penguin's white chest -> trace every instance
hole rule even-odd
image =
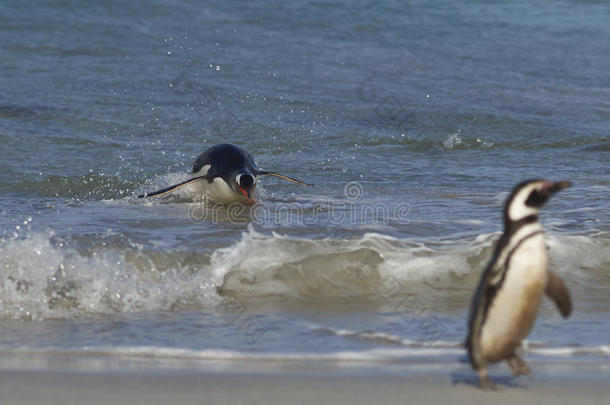
[[[488,311],[487,316],[481,331],[481,346],[484,356],[490,361],[499,361],[509,356],[520,343],[529,333],[536,319],[542,295],[548,279],[546,246],[543,234],[539,233],[528,238],[518,245],[511,255],[503,284],[496,294]]]
[[[248,201],[243,195],[237,194],[222,178],[218,177],[211,182],[205,180],[197,182],[193,184],[197,192],[204,195],[211,200],[225,204],[230,204],[234,202],[239,202],[244,203]],[[204,165],[198,172],[194,173],[194,176],[201,176],[207,174],[211,166],[209,165]]]
[[[230,188],[230,186],[221,178],[215,178],[212,182],[202,181],[197,183],[198,191],[202,194],[214,201],[226,204],[229,204],[235,202],[241,202],[243,203],[247,201],[244,196],[238,194]]]

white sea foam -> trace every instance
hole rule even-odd
[[[34,233],[23,239],[18,238],[0,243],[0,316],[4,318],[24,319],[68,318],[86,314],[113,313],[142,311],[167,310],[190,306],[207,307],[220,301],[215,292],[217,283],[211,275],[204,272],[198,272],[189,277],[176,267],[171,269],[155,269],[151,259],[143,256],[150,264],[148,273],[138,270],[137,258],[129,257],[123,252],[94,252],[90,257],[84,256],[60,243],[52,244],[53,234]]]
[[[421,341],[402,338],[401,336],[384,332],[366,331],[358,331],[347,329],[334,329],[326,327],[320,327],[314,326],[311,331],[318,331],[339,337],[356,338],[369,341],[378,341],[381,343],[388,343],[415,348],[458,348],[463,346],[462,342],[453,342],[437,340],[431,340]]]
[[[571,272],[578,269],[583,270],[591,270],[596,271],[610,279],[610,239],[607,234],[592,235],[563,235],[551,234],[547,236],[547,243],[550,249],[551,260],[555,267],[564,272]]]
[[[213,349],[195,350],[191,349],[150,346],[105,346],[65,349],[24,347],[7,349],[0,347],[0,354],[60,355],[83,356],[100,356],[135,358],[175,359],[179,360],[198,361],[220,360],[225,361],[300,362],[318,361],[323,362],[350,362],[389,363],[408,362],[417,359],[438,359],[442,361],[461,361],[466,355],[465,348],[454,347],[414,347],[380,348],[361,350],[343,350],[331,352],[249,352],[233,350]],[[525,353],[548,357],[563,357],[588,356],[606,358],[610,356],[610,346],[600,345],[601,346],[541,348],[526,350]]]
[[[194,360],[267,361],[317,361],[340,362],[394,362],[414,357],[447,356],[458,356],[462,354],[463,349],[447,348],[393,348],[371,349],[359,351],[351,350],[322,353],[311,353],[253,352],[246,352],[231,350],[214,349],[198,350],[149,346],[123,346],[103,347],[97,347],[78,349],[37,348],[22,347],[17,349],[6,349],[0,348],[0,353],[52,355],[107,356],[158,358]]]
[[[478,272],[484,260],[488,258],[497,233],[479,236],[473,240],[426,243],[410,240],[402,240],[376,233],[368,233],[356,240],[335,240],[328,239],[314,240],[293,238],[276,234],[264,235],[250,229],[236,245],[216,251],[212,257],[217,277],[223,277],[222,290],[246,296],[284,295],[304,297],[343,297],[367,295],[378,295],[380,286],[385,283],[397,284],[406,286],[415,282],[426,283],[440,289],[453,285],[456,280]]]

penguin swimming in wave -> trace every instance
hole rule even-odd
[[[551,182],[543,180],[530,180],[517,185],[507,200],[504,207],[504,232],[498,242],[492,259],[483,273],[473,298],[468,326],[469,333],[466,342],[469,358],[473,369],[477,371],[482,387],[486,389],[496,389],[488,375],[487,364],[507,360],[513,375],[530,374],[531,370],[525,361],[518,356],[515,351],[530,331],[536,319],[542,295],[546,293],[555,303],[562,315],[566,318],[571,313],[572,305],[569,293],[561,279],[547,268],[547,250],[542,226],[538,221],[538,211],[551,195],[570,186],[570,182]]]
[[[158,196],[169,193],[190,184],[196,185],[200,193],[217,202],[228,204],[235,202],[240,202],[250,205],[255,204],[252,195],[260,175],[268,175],[280,178],[298,184],[309,186],[313,185],[270,171],[265,171],[258,168],[251,155],[244,149],[232,144],[218,144],[210,147],[197,157],[193,167],[193,177],[180,183],[149,193],[138,195],[139,198]]]

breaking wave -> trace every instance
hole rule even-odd
[[[53,234],[31,232],[25,236],[17,235],[0,240],[0,317],[4,319],[36,319],[71,318],[97,314],[149,311],[173,311],[214,308],[227,296],[242,298],[284,297],[302,300],[335,299],[343,300],[386,299],[408,293],[424,296],[469,296],[482,268],[488,259],[498,233],[485,234],[476,238],[451,241],[414,241],[373,233],[354,239],[302,239],[275,234],[258,233],[251,225],[241,239],[231,246],[218,248],[210,253],[149,249],[127,240],[120,240],[110,245],[97,239],[88,250],[78,249]],[[610,284],[610,239],[605,232],[592,236],[551,234],[548,238],[553,268],[564,277],[586,288],[585,294],[594,294],[596,287],[602,297]]]

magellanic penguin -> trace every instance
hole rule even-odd
[[[280,178],[294,183],[309,186],[313,185],[270,171],[265,171],[258,168],[251,155],[244,149],[232,144],[218,144],[210,147],[197,157],[193,167],[193,177],[180,183],[149,193],[138,195],[139,198],[158,196],[169,193],[190,184],[196,184],[199,192],[214,201],[227,204],[235,202],[240,202],[250,205],[255,204],[252,195],[260,175],[268,175]]]
[[[468,335],[466,344],[471,365],[477,372],[482,387],[486,389],[496,389],[488,375],[487,364],[507,360],[509,366],[513,375],[530,374],[530,367],[515,352],[521,342],[529,333],[536,319],[542,295],[546,293],[555,303],[564,318],[570,315],[572,306],[569,293],[561,279],[547,268],[547,250],[542,226],[538,220],[539,209],[548,199],[554,193],[570,186],[570,182],[563,181],[555,183],[543,180],[530,180],[521,183],[515,187],[504,206],[504,232],[497,244],[491,261],[483,273],[473,298],[468,325]]]

